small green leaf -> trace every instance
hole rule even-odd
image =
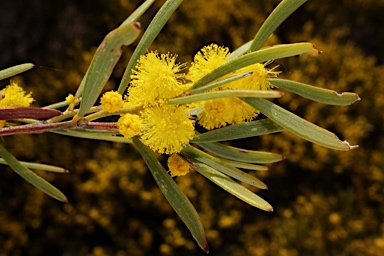
[[[347,141],[340,141],[336,135],[312,123],[307,121],[267,100],[254,98],[243,98],[243,100],[254,107],[260,111],[265,115],[282,127],[300,137],[307,140],[320,145],[333,149],[347,151],[351,149],[358,147],[356,146],[350,146]]]
[[[224,174],[205,164],[201,163],[194,163],[199,168],[195,169],[201,174],[225,190],[250,205],[258,208],[262,210],[272,212],[273,210],[272,206],[267,202],[263,199],[246,188],[233,180]]]
[[[31,184],[36,187],[43,192],[52,197],[60,201],[64,202],[68,202],[67,198],[63,193],[53,186],[48,182],[24,166],[3,147],[0,144],[0,155],[9,166],[18,174]]]
[[[34,67],[34,64],[30,63],[25,63],[27,64],[22,64],[18,65],[2,70],[0,70],[0,80],[2,80],[16,75],[26,71],[29,70]]]
[[[127,88],[130,81],[130,77],[132,73],[132,71],[135,67],[140,56],[146,53],[150,46],[166,23],[170,17],[182,2],[184,0],[168,0],[164,4],[160,9],[152,20],[148,27],[144,33],[133,54],[132,55],[123,75],[123,77],[119,86],[118,91],[122,95]]]
[[[261,189],[267,189],[267,185],[255,177],[236,168],[226,163],[221,161],[221,159],[214,157],[203,152],[189,145],[182,149],[182,153],[200,162],[204,163],[229,176],[243,182]]]
[[[113,30],[106,36],[101,44],[96,51],[89,68],[76,94],[78,98],[81,94],[82,88],[83,86],[84,90],[79,111],[77,115],[79,117],[83,117],[86,113],[95,103],[101,92],[108,80],[113,70],[121,55],[121,47],[124,45],[129,45],[134,42],[139,35],[141,30],[139,23],[131,23],[119,27]]]
[[[19,161],[22,165],[28,168],[40,170],[52,172],[59,173],[68,173],[68,170],[64,169],[65,168],[50,165],[38,163],[33,163],[29,162]],[[0,164],[4,164],[8,165],[8,163],[2,158],[0,158]]]
[[[275,123],[269,119],[262,119],[254,121],[242,123],[240,124],[232,125],[214,130],[203,133],[197,134],[195,136],[191,142],[197,142],[195,143],[204,142],[211,142],[224,141],[245,138],[251,137],[280,132],[285,129]]]
[[[314,48],[313,44],[309,43],[296,43],[294,44],[283,44],[265,48],[257,51],[245,54],[228,62],[205,76],[195,83],[189,90],[193,90],[199,88],[212,82],[221,77],[239,69],[253,64],[265,62],[271,60],[283,58],[303,54],[307,54],[315,56],[321,53]]]
[[[189,200],[181,190],[180,190],[175,182],[151,152],[139,139],[134,137],[132,140],[135,145],[145,161],[160,189],[170,204],[186,225],[190,231],[192,235],[199,245],[204,251],[208,252],[208,245],[203,227],[198,214],[193,206]]]
[[[168,100],[168,104],[184,104],[208,100],[220,98],[245,97],[249,97],[254,98],[252,97],[269,98],[277,98],[282,96],[283,94],[282,92],[273,90],[221,90],[219,91],[207,92],[186,96],[176,98]]]
[[[272,163],[280,161],[285,158],[278,154],[268,152],[248,150],[229,146],[226,146],[219,143],[196,143],[200,146],[206,150],[214,154],[224,158],[242,162],[251,163]]]
[[[292,92],[314,101],[326,104],[333,105],[342,105],[340,106],[350,105],[355,102],[361,100],[357,94],[349,92],[345,92],[340,94],[332,90],[317,87],[289,80],[273,78],[268,79],[274,86],[285,89]]]
[[[265,21],[257,33],[250,48],[250,51],[254,51],[259,50],[268,38],[280,25],[284,21],[295,11],[303,4],[308,0],[283,0],[272,12]]]

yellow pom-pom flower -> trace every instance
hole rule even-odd
[[[72,104],[72,103],[76,105],[79,104],[80,100],[73,95],[74,94],[70,94],[66,97],[65,101]]]
[[[0,108],[15,107],[29,107],[30,105],[34,100],[31,96],[31,93],[27,94],[26,93],[22,88],[17,85],[17,83],[12,80],[11,80],[10,84],[0,91]],[[0,128],[3,128],[5,124],[5,120],[0,120]]]
[[[153,150],[161,154],[168,154],[179,153],[182,149],[194,136],[194,121],[189,119],[187,106],[166,105],[162,105],[160,106],[155,106],[151,108],[146,108],[142,113],[142,128],[141,137],[144,143]]]
[[[72,111],[73,109],[74,111],[74,107],[79,104],[80,100],[73,95],[74,94],[70,94],[66,97],[65,101],[68,103],[70,103],[69,107],[68,109]]]
[[[140,133],[141,125],[141,120],[139,116],[138,115],[130,114],[126,114],[119,118],[119,119],[117,123],[117,128],[118,126],[119,131],[124,137],[129,139],[139,134]]]
[[[66,102],[70,103],[74,103],[76,98],[75,97],[73,94],[69,94],[65,99]]]
[[[122,95],[117,92],[111,91],[105,93],[104,94],[101,99],[101,106],[102,110],[107,111],[105,112],[113,113],[117,112],[123,107],[124,103],[123,98],[122,100]]]
[[[157,103],[162,100],[175,97],[183,93],[187,88],[182,82],[184,77],[184,73],[179,73],[184,68],[185,64],[176,64],[176,57],[169,54],[162,54],[160,55],[156,52],[151,52],[142,56],[141,56],[136,67],[131,76],[131,82],[128,91],[128,99],[132,104],[137,105],[149,106]]]
[[[188,73],[185,78],[193,82],[196,82],[206,75],[224,64],[229,56],[229,49],[225,47],[220,47],[215,44],[211,44],[211,45],[203,47],[195,56]]]
[[[277,77],[280,72],[274,70],[277,66],[271,69],[267,69],[265,66],[270,64],[272,62],[267,62],[263,64],[258,63],[245,67],[237,71],[237,73],[242,73],[251,71],[252,73],[251,75],[232,83],[224,85],[223,89],[232,89],[253,90],[270,90],[272,87],[271,83],[266,78]]]
[[[257,116],[259,112],[254,108],[243,101],[237,98],[223,98],[211,100],[204,102],[204,111],[199,117],[198,121],[200,125],[209,130],[216,128],[224,127],[229,124],[234,124],[243,123],[244,121],[248,121]]]
[[[169,171],[172,177],[177,176],[183,176],[189,173],[190,167],[189,163],[183,158],[179,155],[177,154],[172,154],[168,159],[168,165]]]
[[[0,101],[0,108],[13,107],[29,107],[30,105],[34,100],[31,95],[31,93],[27,94],[26,93],[22,88],[17,85],[17,83],[12,80],[11,79],[11,83],[5,88],[0,91],[1,92],[3,96],[1,100]]]

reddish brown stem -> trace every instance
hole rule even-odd
[[[21,134],[37,134],[47,132],[54,130],[65,129],[90,129],[95,130],[114,131],[118,132],[117,124],[110,122],[92,122],[84,123],[78,122],[78,123],[71,121],[65,121],[67,122],[53,123],[44,123],[42,122],[38,123],[7,127],[0,129],[0,136],[5,136]]]
[[[89,122],[85,124],[84,128],[95,130],[99,130],[114,131],[118,131],[117,124],[113,122]]]
[[[61,115],[61,111],[54,109],[41,108],[31,107],[13,107],[11,108],[0,108],[0,120],[8,120],[20,118],[24,118],[43,119],[50,118]]]
[[[77,126],[77,124],[72,122],[73,121],[65,121],[67,122],[55,123],[45,123],[39,122],[41,123],[28,124],[24,125],[7,127],[0,129],[0,136],[6,136],[20,134],[32,134],[41,133],[53,130],[73,128]]]

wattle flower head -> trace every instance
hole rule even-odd
[[[143,143],[150,147],[153,150],[161,154],[168,154],[179,153],[185,145],[187,145],[194,135],[194,121],[189,118],[188,113],[189,109],[185,106],[171,105],[163,104],[165,105],[154,106],[150,108],[147,108],[142,111],[142,121],[141,138],[143,139]]]
[[[183,83],[184,74],[179,72],[184,68],[185,64],[176,64],[176,57],[169,54],[162,54],[160,55],[156,52],[151,52],[141,56],[136,67],[131,76],[131,82],[128,91],[128,100],[134,105],[138,105],[149,106],[155,104],[160,100],[169,99],[177,96],[183,93],[187,89]]]

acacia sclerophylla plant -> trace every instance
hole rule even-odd
[[[0,131],[2,136],[30,133],[52,132],[75,137],[134,144],[143,157],[165,197],[186,225],[201,248],[208,253],[208,246],[203,227],[196,210],[171,177],[185,175],[191,170],[195,170],[225,190],[247,203],[265,211],[273,211],[271,205],[233,179],[240,181],[261,189],[266,189],[267,185],[255,177],[239,169],[254,170],[268,170],[262,164],[280,161],[284,157],[274,153],[248,150],[224,145],[218,142],[264,135],[287,130],[309,141],[330,148],[346,151],[356,147],[338,139],[336,135],[301,118],[264,98],[279,98],[284,94],[272,88],[281,88],[318,102],[334,105],[349,105],[360,99],[355,93],[341,93],[296,82],[277,78],[279,73],[275,68],[269,69],[265,67],[275,59],[305,54],[316,56],[322,53],[309,43],[298,43],[261,48],[264,42],[287,17],[306,1],[302,0],[283,0],[269,16],[254,38],[230,54],[228,48],[212,44],[201,49],[195,56],[190,69],[186,72],[185,64],[177,64],[175,55],[146,51],[171,15],[183,1],[176,0],[166,2],[146,29],[129,62],[118,90],[104,93],[100,99],[101,105],[94,106],[121,54],[121,48],[134,42],[140,34],[140,25],[136,21],[154,1],[146,1],[116,29],[108,33],[99,47],[75,95],[70,94],[64,101],[41,108],[28,106],[34,100],[13,82],[0,92],[0,118],[3,127]],[[62,173],[67,172],[61,168],[40,164],[21,162],[15,159],[4,147],[0,146],[1,163],[7,164],[16,172],[33,185],[58,200],[67,202],[65,195],[28,168],[32,168]],[[8,78],[32,68],[34,64],[23,64],[0,71],[0,79]],[[152,152],[168,155],[168,172],[158,161]],[[120,116],[116,122],[96,122],[105,116]],[[207,131],[199,134],[195,129],[198,125]],[[260,112],[269,118],[255,120]],[[9,100],[17,94],[18,101]],[[64,111],[57,110],[66,107]]]

